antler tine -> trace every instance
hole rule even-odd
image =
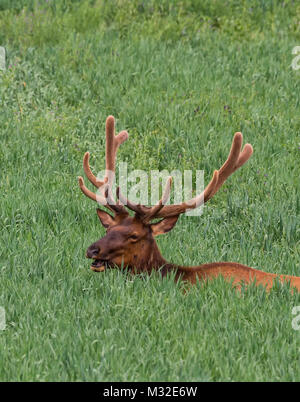
[[[249,160],[253,152],[253,148],[251,144],[246,143],[241,153],[242,142],[243,140],[243,136],[241,132],[237,132],[234,136],[230,152],[228,158],[219,170],[219,178],[217,184],[207,200],[206,201],[213,197],[229,176]]]
[[[162,196],[158,203],[152,207],[147,207],[140,204],[136,204],[132,202],[121,193],[120,187],[117,188],[117,197],[123,205],[124,205],[129,209],[135,212],[144,222],[148,222],[156,217],[159,212],[164,206],[168,200],[170,195],[170,191],[172,183],[172,177],[168,177]]]
[[[83,178],[80,175],[78,178],[78,183],[81,190],[87,197],[97,202],[96,195],[96,194],[91,191],[85,186]]]
[[[172,183],[172,177],[168,177],[163,194],[157,205],[153,206],[148,212],[145,218],[145,220],[149,221],[155,218],[159,212],[164,206],[168,200],[170,196],[170,192]]]
[[[133,211],[137,214],[141,216],[142,216],[146,213],[148,208],[140,204],[136,204],[132,202],[124,196],[121,192],[120,187],[117,187],[116,195],[120,202],[124,205],[129,209]]]
[[[98,180],[97,177],[95,177],[91,170],[89,165],[89,161],[90,153],[88,152],[87,151],[84,155],[83,162],[83,166],[85,174],[90,182],[96,187],[99,188],[103,186],[107,181],[107,179],[102,181]]]
[[[113,212],[120,212],[116,210],[118,208],[113,208],[117,206],[118,205],[114,205],[108,202],[107,203],[107,198],[105,198],[99,194],[94,193],[91,191],[85,186],[83,178],[80,176],[79,175],[78,180],[79,186],[82,192],[89,198],[97,202],[108,209]]]
[[[118,149],[120,145],[128,139],[128,135],[127,131],[123,130],[115,137],[115,120],[113,116],[109,116],[106,120],[106,170],[105,177],[108,177],[108,172],[112,172],[115,173],[115,164],[116,154]]]
[[[211,180],[205,189],[204,192],[189,201],[176,205],[169,205],[165,206],[158,212],[157,217],[163,218],[169,216],[174,216],[185,212],[190,209],[194,209],[211,199],[223,184],[228,177],[244,164],[246,163],[253,153],[253,149],[250,144],[246,144],[241,152],[243,137],[241,132],[237,132],[234,136],[230,152],[226,161],[219,170],[215,170]]]
[[[103,181],[96,178],[96,177],[92,172],[89,165],[89,152],[86,152],[83,159],[83,165],[84,171],[89,181],[96,187],[101,190],[101,192],[105,197],[101,196],[100,194],[96,194],[89,190],[85,185],[82,177],[78,178],[80,187],[82,191],[86,196],[95,201],[100,203],[112,211],[118,213],[127,213],[126,209],[121,204],[116,204],[111,194],[111,188],[115,175],[115,162],[117,150],[122,143],[128,139],[128,135],[127,131],[122,131],[115,137],[115,120],[113,116],[109,116],[106,120],[106,157],[105,176]]]

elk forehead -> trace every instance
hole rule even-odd
[[[116,220],[116,224],[112,226],[107,229],[107,234],[110,233],[119,232],[120,234],[129,235],[134,233],[138,235],[145,235],[151,232],[151,230],[150,225],[144,223],[139,219],[140,218],[127,216],[123,218],[119,219]]]

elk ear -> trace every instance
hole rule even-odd
[[[154,236],[155,236],[169,232],[175,225],[178,219],[179,215],[175,216],[169,217],[167,217],[156,223],[152,224],[151,225],[152,232]]]
[[[114,219],[111,215],[106,212],[102,210],[97,208],[97,214],[100,220],[100,221],[105,228],[107,228],[115,223]]]

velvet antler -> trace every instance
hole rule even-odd
[[[118,188],[117,196],[123,204],[140,216],[144,220],[150,221],[151,219],[158,218],[163,218],[173,216],[177,216],[189,210],[195,209],[203,204],[213,197],[228,177],[244,164],[246,163],[253,153],[253,149],[250,144],[246,144],[241,152],[243,138],[242,133],[237,132],[234,136],[230,152],[226,161],[220,169],[214,171],[213,177],[203,192],[192,199],[183,203],[174,205],[164,205],[166,201],[164,202],[165,197],[163,196],[157,205],[151,208],[138,204],[134,204],[124,197],[122,195]],[[168,194],[167,200],[169,197],[171,181],[169,177],[167,184],[166,189],[164,194]]]

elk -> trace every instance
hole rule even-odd
[[[157,269],[164,277],[168,272],[175,271],[175,280],[181,279],[194,284],[198,281],[205,281],[221,276],[238,288],[244,283],[248,284],[253,281],[257,285],[263,285],[268,291],[273,285],[276,277],[282,282],[288,282],[300,292],[300,277],[268,273],[234,262],[214,262],[191,267],[187,266],[182,266],[167,262],[162,256],[155,240],[156,236],[169,232],[175,225],[180,214],[204,204],[214,196],[229,176],[247,162],[253,153],[253,147],[247,143],[242,150],[243,135],[239,132],[235,133],[228,158],[220,169],[214,171],[212,178],[202,193],[191,200],[175,205],[165,205],[169,198],[172,178],[168,178],[162,197],[157,204],[151,207],[131,202],[121,192],[119,186],[116,191],[117,203],[112,194],[112,184],[115,173],[115,164],[116,156],[119,146],[128,138],[128,134],[125,130],[115,136],[115,121],[113,116],[109,116],[106,121],[106,163],[104,180],[99,180],[92,172],[89,165],[89,152],[85,153],[83,160],[83,169],[88,180],[98,189],[96,194],[89,190],[85,185],[82,177],[78,177],[80,189],[87,197],[99,203],[107,209],[109,213],[97,207],[97,214],[106,231],[106,235],[87,248],[86,257],[93,260],[90,268],[97,273],[115,267],[122,269],[126,268],[133,273],[150,272]],[[130,216],[128,210],[134,211],[134,215]]]

